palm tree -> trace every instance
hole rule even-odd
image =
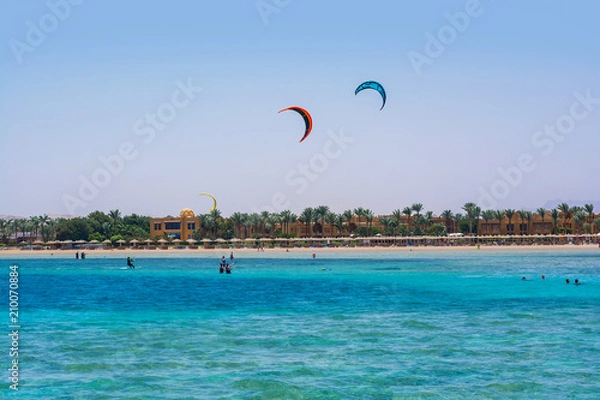
[[[403,214],[407,216],[408,228],[410,230],[411,230],[412,222],[412,213],[413,209],[410,207],[405,207],[402,212]]]
[[[401,210],[400,209],[396,209],[392,212],[392,216],[396,219],[398,225],[400,225],[401,221],[402,214],[403,214]]]
[[[296,214],[292,213],[290,213],[287,217],[286,225],[287,227],[287,233],[289,236],[289,224],[294,224],[298,221],[298,217]]]
[[[453,222],[453,218],[454,216],[452,211],[450,210],[445,210],[439,215],[443,218],[444,218],[446,228],[448,232],[452,233],[450,227],[451,222]]]
[[[369,235],[372,233],[372,224],[375,216],[372,210],[368,209],[366,209],[364,213],[365,220],[367,224],[367,227]]]
[[[313,208],[309,207],[304,209],[302,213],[300,214],[299,219],[302,222],[306,224],[306,231],[307,237],[312,237],[311,224],[315,216],[315,212]]]
[[[352,217],[353,219],[354,213],[351,209],[344,211],[342,215],[346,222],[347,230],[349,234],[351,231]]]
[[[499,220],[498,221],[498,228],[500,234],[502,231],[501,226],[505,216],[505,211],[503,210],[497,210],[493,213],[495,214],[495,219]]]
[[[314,210],[314,214],[315,222],[319,223],[321,227],[321,237],[325,236],[324,235],[324,221],[325,217],[330,211],[329,207],[327,206],[322,205],[317,207]]]
[[[415,203],[413,204],[412,204],[411,208],[416,214],[414,222],[415,229],[417,228],[421,228],[422,223],[423,225],[423,221],[420,217],[420,212],[421,212],[423,208],[423,204],[421,203]]]
[[[462,230],[460,226],[462,222],[465,218],[461,213],[457,213],[454,217],[455,222],[457,229],[457,231],[461,231]]]
[[[423,208],[423,204],[419,203],[414,203],[411,207],[412,210],[415,211],[415,212],[417,216],[419,215]]]
[[[585,204],[584,207],[585,211],[587,214],[587,222],[591,224],[592,231],[590,232],[593,233],[594,233],[594,226],[593,222],[594,218],[594,205],[592,204]]]
[[[516,212],[521,220],[520,233],[522,234],[523,229],[523,225],[525,225],[525,221],[527,218],[527,211],[525,210],[520,210]]]
[[[486,210],[481,213],[481,215],[482,217],[486,223],[486,226],[488,226],[489,221],[495,219],[495,212],[492,210]]]
[[[334,224],[340,235],[342,234],[344,226],[344,216],[341,214],[336,214],[336,218]]]
[[[516,212],[514,209],[506,209],[504,212],[504,213],[508,219],[508,222],[507,229],[508,231],[508,226],[512,225],[512,219]],[[512,232],[514,233],[514,226]]]
[[[241,228],[246,217],[247,216],[239,212],[235,212],[235,213],[231,215],[230,219],[231,219],[234,225],[234,236],[237,229],[237,235],[238,239],[241,235]]]
[[[545,218],[547,213],[548,213],[547,209],[541,207],[536,210],[536,214],[540,216],[541,218],[542,224],[542,228],[543,230],[545,225],[544,222]]]
[[[215,238],[219,237],[218,231],[220,227],[222,219],[221,211],[217,209],[214,209],[208,213],[213,222],[212,226],[213,230],[213,233]]]
[[[560,215],[559,210],[555,208],[551,210],[551,217],[553,221],[554,225],[554,226],[553,230],[555,234],[558,232],[558,223]]]
[[[469,202],[470,203],[465,203],[462,208],[467,214],[467,217],[469,221],[469,234],[472,234],[472,229],[473,221],[474,219],[478,219],[481,212],[481,210],[475,203]]]
[[[580,234],[581,230],[583,224],[587,219],[587,215],[583,210],[579,210],[581,211],[576,212],[573,217],[573,220],[575,224],[576,232]]]
[[[359,208],[354,209],[354,213],[358,218],[358,222],[357,229],[360,233],[361,222],[361,218],[365,213],[365,209],[361,207],[357,207]]]
[[[526,211],[526,212],[525,216],[528,223],[527,224],[527,233],[528,235],[531,231],[531,222],[533,218],[533,213],[530,211]]]
[[[566,223],[572,216],[572,211],[568,204],[566,203],[560,203],[557,208],[561,213],[562,211],[563,224],[563,228],[566,228]]]
[[[49,219],[48,215],[45,214],[37,217],[40,231],[41,231],[42,239],[45,243],[47,241],[47,237],[45,227],[48,225]]]
[[[10,235],[10,227],[12,222],[12,218],[8,220],[0,219],[0,237],[1,237],[4,244],[7,244],[7,240]]]
[[[113,229],[112,233],[113,235],[117,234],[117,224],[121,218],[121,212],[117,209],[113,210],[110,210],[108,216],[112,219],[113,223]]]
[[[389,229],[389,228],[392,221],[396,221],[393,218],[385,216],[383,216],[378,218],[379,223],[384,227],[384,231],[387,236]]]
[[[425,230],[429,230],[431,226],[432,221],[434,217],[432,210],[425,213],[422,220],[424,227],[425,225]]]
[[[333,236],[333,229],[335,225],[337,218],[337,214],[333,212],[330,211],[326,213],[325,217],[324,215],[324,220],[330,227],[330,236]]]
[[[40,226],[40,221],[39,217],[35,216],[31,216],[29,220],[30,228],[30,243],[31,241],[31,231],[33,231],[35,239],[37,240],[38,232],[38,230]]]
[[[392,219],[389,224],[390,230],[391,228],[391,232],[390,232],[392,236],[396,236],[396,229],[399,225],[398,221],[396,219]]]

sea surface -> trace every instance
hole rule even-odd
[[[495,253],[470,251],[447,252],[320,254],[314,260],[309,253],[241,256],[235,259],[233,274],[218,274],[219,257],[181,256],[136,259],[136,269],[128,269],[124,258],[98,257],[91,253],[85,258],[0,258],[0,291],[4,331],[10,333],[8,293],[10,265],[18,265],[18,392],[9,388],[11,337],[0,341],[3,369],[1,397],[31,399],[437,399],[600,399],[600,252],[509,252]]]

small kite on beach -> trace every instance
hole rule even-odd
[[[356,95],[363,90],[368,89],[376,90],[380,95],[381,96],[383,101],[382,105],[380,109],[381,111],[384,107],[386,102],[386,94],[385,90],[381,84],[377,82],[373,81],[368,81],[361,84],[357,87],[355,91],[355,95]]]
[[[306,139],[308,137],[312,130],[312,118],[309,112],[303,108],[296,106],[292,106],[283,109],[278,112],[279,113],[290,110],[296,112],[300,114],[304,120],[305,124],[305,132],[303,136],[300,141],[300,143]]]

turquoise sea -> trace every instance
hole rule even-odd
[[[309,253],[239,254],[232,274],[218,274],[219,259],[202,256],[137,257],[135,270],[127,269],[125,259],[97,256],[90,252],[86,259],[43,257],[0,258],[0,280],[5,332],[9,332],[9,265],[18,265],[19,351],[19,392],[9,389],[11,337],[2,340],[2,397],[33,399],[393,399],[416,398],[447,399],[599,399],[600,391],[600,250],[563,252],[481,252],[472,249],[452,252],[321,253],[313,260]]]

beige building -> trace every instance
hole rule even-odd
[[[150,235],[153,239],[158,237],[162,238],[166,236],[175,239],[187,240],[192,238],[194,233],[200,226],[200,219],[194,214],[193,210],[186,208],[181,211],[178,217],[152,218],[150,220]]]

